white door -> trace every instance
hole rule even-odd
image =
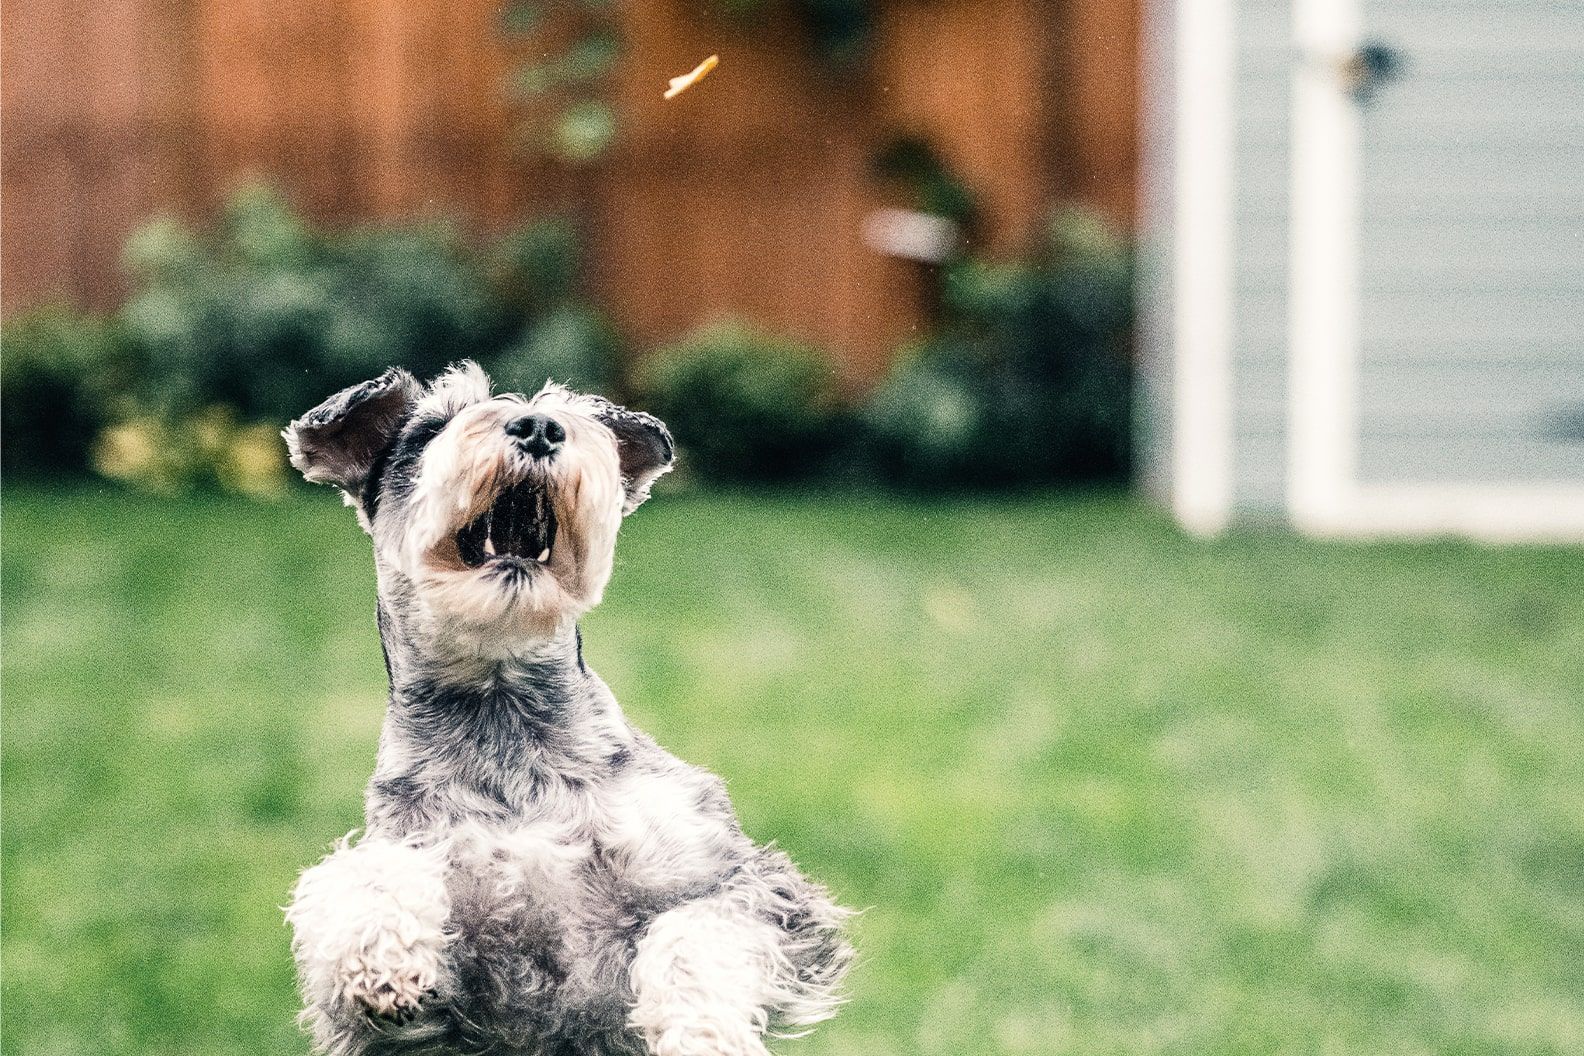
[[[1288,497],[1297,523],[1323,533],[1454,532],[1497,538],[1584,536],[1584,10],[1564,0],[1297,0],[1292,245],[1292,447]]]

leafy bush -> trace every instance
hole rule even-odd
[[[1065,210],[1051,221],[1045,246],[1027,263],[1004,264],[969,258],[948,265],[943,278],[944,325],[937,335],[903,356],[864,413],[877,465],[887,478],[910,485],[1027,483],[1066,480],[1116,480],[1128,470],[1131,383],[1126,344],[1131,315],[1131,267],[1125,248],[1100,222],[1083,214]]]
[[[608,342],[593,319],[572,327],[558,314],[571,310],[576,256],[570,233],[557,222],[513,234],[494,246],[478,250],[441,225],[335,233],[312,230],[268,191],[250,190],[231,200],[214,232],[198,235],[170,221],[156,221],[134,236],[127,249],[128,266],[140,287],[121,312],[130,339],[144,350],[152,366],[146,393],[158,409],[185,411],[217,403],[235,408],[240,415],[285,421],[333,390],[365,379],[396,363],[425,377],[459,358],[474,357],[490,368],[508,349],[513,353],[499,381],[514,387],[539,385],[547,376],[533,357],[534,349],[549,346],[541,325],[551,325],[557,357],[586,373],[579,381],[604,382],[586,372],[608,369]],[[595,350],[566,347],[584,340],[601,342]]]
[[[210,231],[194,231],[172,220],[154,220],[129,239],[124,258],[136,288],[119,312],[105,321],[58,311],[6,325],[5,464],[81,470],[91,458],[99,471],[160,489],[205,481],[257,493],[277,486],[264,467],[261,438],[330,393],[400,363],[424,377],[465,356],[480,361],[504,388],[532,390],[551,377],[583,387],[608,388],[617,361],[615,337],[603,317],[577,298],[578,242],[568,222],[544,220],[478,247],[441,224],[337,232],[311,227],[268,190],[253,188],[234,196]]]
[[[653,355],[640,375],[639,387],[650,408],[667,422],[688,457],[688,466],[699,475],[716,480],[769,482],[806,478],[824,469],[839,443],[843,413],[836,397],[833,371],[824,356],[813,348],[732,322],[713,325]]]
[[[552,309],[525,330],[517,342],[498,353],[491,364],[492,375],[509,389],[533,391],[549,377],[580,391],[609,392],[618,373],[620,348],[616,334],[602,313],[586,305],[566,304]]]
[[[123,409],[134,372],[134,354],[121,329],[111,320],[77,313],[61,306],[34,310],[6,321],[0,332],[0,420],[5,428],[0,450],[0,464],[7,474],[35,475],[83,468],[96,435]]]
[[[550,376],[580,388],[610,391],[621,361],[619,341],[605,316],[578,298],[577,233],[565,220],[541,221],[479,246],[438,225],[331,232],[307,224],[266,191],[237,195],[207,232],[157,220],[133,236],[125,255],[137,287],[120,311],[105,319],[52,308],[6,322],[0,392],[5,470],[42,473],[91,467],[106,475],[165,491],[201,482],[261,495],[281,488],[287,475],[277,430],[331,391],[399,364],[425,376],[464,356],[479,360],[505,389],[532,390]],[[962,258],[942,268],[943,323],[935,335],[908,352],[856,416],[839,400],[835,370],[818,350],[735,323],[714,325],[649,356],[636,378],[637,394],[669,423],[698,476],[719,481],[770,482],[805,479],[837,466],[873,468],[885,479],[918,486],[1000,484],[1120,478],[1128,467],[1130,263],[1123,245],[1100,223],[1070,211],[1053,218],[1045,244],[1024,263]]]

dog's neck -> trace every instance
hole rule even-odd
[[[493,687],[506,692],[516,686],[528,693],[540,681],[558,681],[583,668],[583,640],[576,621],[567,618],[547,636],[525,641],[506,641],[477,633],[455,633],[445,627],[435,627],[402,607],[401,597],[392,606],[382,597],[379,604],[380,651],[385,655],[385,675],[390,683],[391,697],[409,697],[435,686]]]
[[[575,623],[567,622],[551,636],[506,648],[494,642],[471,648],[453,641],[426,640],[408,632],[382,605],[379,614],[379,630],[393,704],[421,708],[449,699],[463,699],[538,712],[565,709],[591,674],[583,662],[581,634]]]
[[[405,829],[431,823],[437,812],[457,818],[480,808],[494,818],[530,813],[556,790],[587,780],[631,735],[607,687],[582,663],[580,635],[573,625],[558,637],[506,658],[461,665],[449,654],[444,660],[417,652],[410,643],[396,640],[389,620],[381,620],[392,684],[379,766],[370,789],[370,825],[386,819]]]

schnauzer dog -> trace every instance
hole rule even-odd
[[[501,1053],[540,1056],[765,1056],[764,1037],[831,1017],[851,951],[841,933],[846,914],[782,853],[744,836],[720,778],[678,760],[628,723],[607,686],[583,662],[577,619],[599,601],[611,572],[617,530],[674,460],[671,436],[658,419],[550,384],[532,397],[491,395],[489,378],[465,362],[426,387],[399,368],[335,395],[284,430],[292,462],[308,480],[338,486],[373,542],[378,584],[378,623],[391,690],[375,771],[366,792],[366,831],[302,874],[288,909],[309,1027],[322,1051],[335,1054]]]

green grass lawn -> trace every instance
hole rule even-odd
[[[751,834],[778,841],[849,904],[864,907],[851,1005],[810,1039],[777,1046],[787,1056],[959,1056],[982,1053],[1584,1053],[1584,551],[1452,545],[1325,546],[1258,532],[1207,544],[1182,538],[1158,515],[1124,499],[1015,499],[918,505],[861,497],[720,498],[661,495],[629,522],[607,602],[585,622],[587,653],[635,720],[675,752],[724,774]],[[357,823],[380,720],[382,683],[369,556],[351,515],[327,491],[275,505],[12,490],[4,506],[4,1052],[14,1055],[302,1053],[282,905],[296,873]]]

